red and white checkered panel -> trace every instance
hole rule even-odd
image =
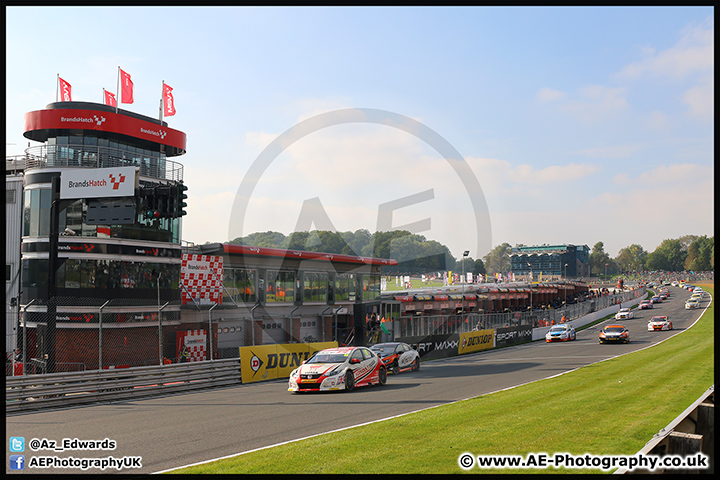
[[[222,303],[223,258],[220,256],[215,256],[192,254],[182,254],[181,281],[185,287],[181,291],[182,304],[188,304],[193,302],[188,293],[194,298],[195,302],[203,304]]]
[[[204,328],[200,330],[181,331],[176,333],[177,337],[176,345],[177,357],[179,358],[183,351],[183,347],[187,347],[189,354],[188,362],[203,361],[207,359],[206,354],[206,350],[207,340],[206,336],[207,332]]]

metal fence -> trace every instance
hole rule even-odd
[[[208,311],[200,321],[180,324],[180,305],[167,303],[160,305],[149,300],[111,300],[58,297],[55,306],[54,322],[48,305],[32,302],[18,309],[17,325],[6,335],[13,335],[17,350],[14,360],[23,365],[24,374],[57,373],[120,368],[188,362],[213,358],[213,342],[209,341],[215,328],[212,324],[212,315]],[[19,370],[8,367],[5,375],[19,374]]]
[[[340,344],[354,344],[352,324],[339,327],[336,317],[322,314],[301,317],[253,318],[246,309],[192,309],[180,311],[180,304],[159,304],[145,300],[131,301],[67,298],[58,298],[54,327],[46,306],[32,303],[18,309],[19,317],[17,327],[7,335],[16,335],[19,353],[14,360],[24,366],[22,372],[12,366],[12,362],[6,362],[6,375],[59,373],[198,362],[213,359],[235,358],[239,357],[239,347],[272,344],[336,341]],[[366,344],[395,340],[402,337],[456,333],[523,325],[538,327],[560,323],[564,315],[569,320],[647,294],[643,288],[617,294],[592,298],[557,309],[499,313],[470,313],[462,315],[422,316],[401,316],[384,323],[385,329],[365,332]]]
[[[472,331],[515,326],[523,326],[542,327],[561,323],[564,317],[568,321],[617,304],[619,309],[621,303],[646,295],[645,286],[640,288],[615,294],[589,298],[580,302],[553,309],[536,309],[531,311],[496,313],[473,313],[462,315],[422,316],[403,317],[392,323],[393,330],[389,335],[382,333],[377,337],[390,339],[398,337],[461,333]]]
[[[70,167],[95,168],[123,167],[132,166],[140,168],[140,176],[145,176],[174,181],[183,181],[183,165],[170,159],[151,156],[151,152],[141,153],[133,153],[123,149],[104,146],[76,145],[43,145],[26,148],[25,168]]]

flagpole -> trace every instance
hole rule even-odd
[[[164,79],[162,82],[161,99],[160,98],[159,114],[159,119],[162,125],[163,116],[164,104]]]
[[[117,86],[116,93],[118,101],[116,103],[116,115],[118,112],[120,97],[120,66],[118,66]]]
[[[56,87],[56,102],[58,101],[59,83],[59,73],[57,74]]]

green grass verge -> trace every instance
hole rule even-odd
[[[458,456],[466,451],[475,455],[526,455],[530,453],[559,453],[607,455],[634,455],[661,429],[670,423],[714,383],[714,307],[711,306],[695,326],[654,347],[585,367],[563,375],[507,390],[352,429],[320,436],[211,463],[177,470],[170,473],[345,474],[444,474],[465,473],[458,465]],[[599,470],[530,469],[526,470],[480,470],[476,468],[469,473],[610,473]],[[702,286],[713,295],[713,284]]]

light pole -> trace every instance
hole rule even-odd
[[[533,308],[532,295],[532,267],[531,263],[527,262],[528,267],[529,265],[530,273],[529,285],[530,289],[530,307],[531,313]]]
[[[564,294],[564,304],[566,307],[567,293],[567,268],[569,264],[565,262],[564,266],[565,272],[564,277],[565,277]]]
[[[465,284],[466,281],[465,276],[465,260],[468,255],[469,255],[469,251],[467,250],[463,252],[462,267],[463,277],[462,281],[463,281],[462,295],[461,306],[461,314],[464,314],[464,306]]]

